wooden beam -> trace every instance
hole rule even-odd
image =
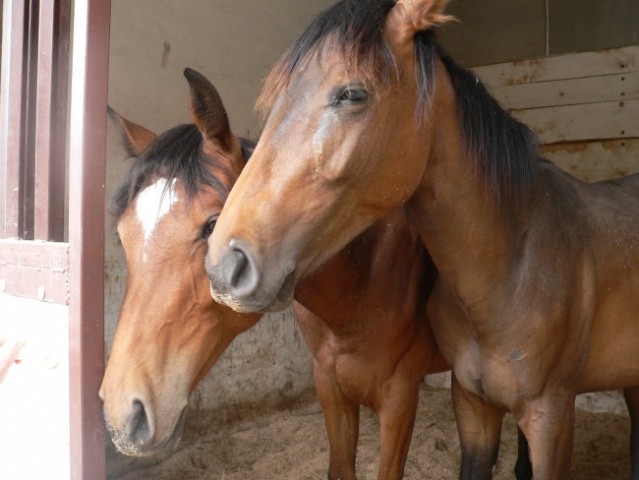
[[[72,2],[73,34],[69,149],[70,153],[70,186],[69,226],[71,299],[70,304],[70,324],[71,480],[89,479],[100,480],[105,479],[105,441],[101,403],[98,393],[104,369],[104,232],[106,149],[106,125],[110,0],[92,0]]]
[[[620,102],[609,102],[530,109],[513,111],[513,115],[531,127],[538,136],[543,144],[548,144],[571,141],[601,140],[631,138],[639,138],[639,99]]]
[[[514,62],[489,65],[473,68],[474,72],[478,75],[487,86],[491,87],[578,78],[594,76],[639,72],[639,46],[630,46],[617,49],[554,56]]]
[[[587,142],[575,142],[551,145],[542,147],[542,154],[562,168],[584,181],[591,182],[609,179],[632,174],[639,173],[639,162],[636,157],[639,150],[639,139],[630,139],[628,140],[614,140]]]
[[[620,102],[639,98],[639,72],[634,73],[618,74],[525,84],[511,85],[491,88],[491,93],[501,104],[509,109],[523,109],[615,101]]]

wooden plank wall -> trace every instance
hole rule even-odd
[[[534,130],[541,140],[543,154],[575,175],[587,181],[594,181],[639,172],[639,45],[616,49],[558,56],[478,67],[473,69],[501,104]]]

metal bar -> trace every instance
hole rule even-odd
[[[38,240],[53,240],[51,202],[52,193],[51,188],[53,171],[52,166],[54,155],[52,148],[52,134],[53,78],[54,74],[53,63],[55,18],[56,2],[46,1],[39,4],[38,40],[36,78],[37,85],[36,89],[34,155],[35,164],[34,173],[34,238]]]
[[[23,57],[24,62],[23,79],[23,100],[22,145],[20,165],[21,173],[20,205],[21,211],[21,233],[20,238],[27,239],[33,239],[34,229],[34,196],[35,174],[35,131],[37,88],[37,55],[39,43],[38,32],[39,12],[39,0],[27,0],[25,43]]]
[[[66,162],[67,154],[68,97],[70,57],[71,19],[71,0],[57,0],[56,5],[56,12],[54,36],[54,56],[53,97],[52,101],[53,119],[51,127],[52,133],[52,159],[51,166],[53,173],[51,177],[50,214],[50,235],[52,240],[59,241],[67,241],[69,237],[65,237],[65,216],[66,184],[68,168]]]
[[[0,0],[0,41],[1,43],[3,32],[3,23],[2,19],[4,14],[4,0]],[[0,74],[2,70],[2,66],[0,61]],[[2,45],[0,42],[0,52],[1,50]]]
[[[71,479],[78,480],[86,479],[101,480],[105,478],[105,447],[101,403],[97,395],[104,368],[104,233],[106,126],[110,0],[86,0],[72,2],[73,34],[69,149],[70,153],[70,184],[69,226],[71,299],[70,304],[70,325]]]
[[[21,173],[21,164],[23,141],[23,130],[24,112],[23,107],[24,89],[24,67],[26,16],[25,1],[8,1],[3,3],[3,23],[1,81],[0,86],[0,203],[0,237],[21,237],[23,233],[22,202],[23,181]]]
[[[34,198],[34,238],[42,240],[63,241],[65,230],[64,225],[66,164],[65,166],[67,112],[70,33],[70,0],[58,0],[57,2],[41,1],[39,6],[37,70],[37,102],[35,114],[35,144],[34,155],[35,159]]]

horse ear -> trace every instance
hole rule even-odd
[[[149,130],[126,119],[119,114],[108,105],[108,115],[117,126],[126,144],[127,149],[129,153],[134,156],[138,156],[150,145],[157,139],[157,135]]]
[[[447,22],[455,19],[453,16],[444,14],[444,11],[451,0],[398,0],[389,12],[386,19],[385,33],[388,41],[397,48],[402,47],[408,47],[413,48],[413,38],[417,32],[439,26]]]
[[[187,67],[184,71],[184,75],[189,83],[191,95],[190,104],[191,116],[196,126],[202,133],[205,139],[218,142],[225,148],[229,148],[232,142],[232,134],[227,114],[219,94],[211,82],[198,72]]]

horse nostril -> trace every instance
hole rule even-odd
[[[250,277],[250,264],[244,252],[238,249],[232,249],[227,256],[227,263],[228,267],[225,274],[227,282],[232,286],[236,288],[241,286],[243,282],[246,283],[248,275]]]
[[[221,268],[224,281],[233,291],[236,296],[244,296],[249,295],[256,290],[260,282],[261,275],[256,262],[251,252],[236,241],[232,241],[229,249],[223,257],[221,261]]]
[[[149,443],[153,436],[152,430],[146,410],[142,401],[136,399],[133,401],[132,412],[130,423],[130,440],[137,445],[143,445]]]

